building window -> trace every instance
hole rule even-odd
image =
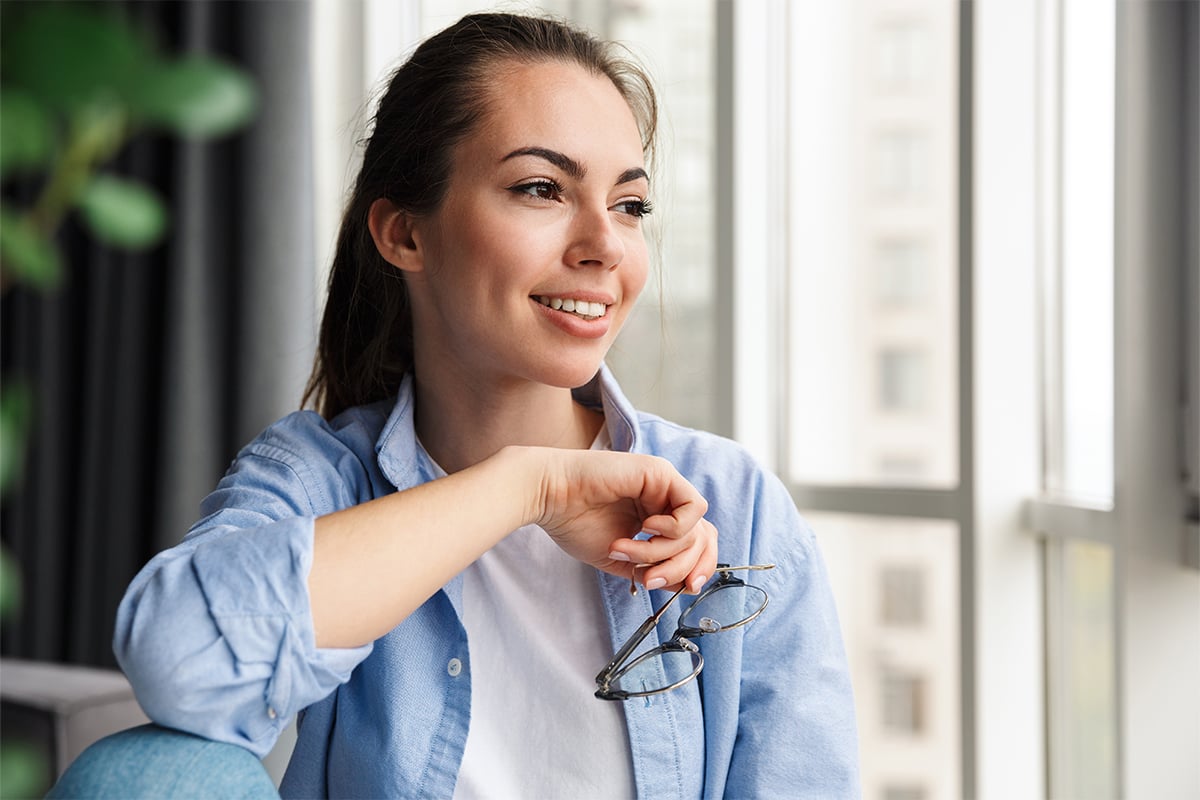
[[[926,476],[928,469],[928,461],[924,456],[913,454],[893,454],[884,454],[879,458],[877,477],[882,482],[907,484],[917,482]]]
[[[892,240],[880,243],[876,249],[877,279],[877,291],[880,301],[888,305],[903,306],[918,306],[928,298],[930,277],[929,251],[925,243],[911,240]]]
[[[911,566],[886,566],[880,572],[881,600],[880,616],[884,624],[898,626],[920,626],[925,619],[924,604],[924,574],[920,568]]]
[[[927,193],[930,166],[928,139],[922,132],[909,130],[890,130],[879,134],[876,139],[876,182],[879,193],[885,200],[896,201],[923,199]]]
[[[922,733],[925,728],[925,708],[926,683],[923,677],[902,671],[888,669],[883,674],[882,698],[883,728],[889,732],[909,735]]]
[[[879,404],[882,411],[908,413],[920,412],[926,408],[926,391],[928,378],[927,359],[924,353],[910,350],[888,348],[879,353]]]
[[[899,21],[883,25],[879,28],[876,67],[879,86],[886,91],[901,91],[918,87],[927,82],[929,74],[929,58],[931,52],[928,27],[914,21]]]

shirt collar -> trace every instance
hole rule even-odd
[[[415,401],[412,372],[403,377],[393,408],[375,445],[375,450],[380,468],[387,479],[399,489],[406,489],[433,479],[435,474],[434,465],[417,441],[414,421]],[[636,422],[637,412],[623,393],[607,365],[602,364],[596,375],[585,385],[572,391],[574,398],[583,405],[603,412],[613,451],[638,452],[640,444]]]

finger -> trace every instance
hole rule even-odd
[[[610,557],[616,560],[627,560],[637,564],[649,565],[656,564],[683,553],[695,544],[695,536],[679,538],[669,538],[665,536],[657,535],[647,539],[620,539],[612,543]]]
[[[717,533],[714,526],[703,518],[696,527],[684,548],[642,570],[635,570],[635,576],[641,578],[641,582],[649,588],[678,588],[684,585],[693,593],[714,573],[717,555]],[[641,545],[672,544],[672,540],[665,540],[637,543]]]
[[[655,536],[661,536],[672,539],[678,539],[687,535],[703,519],[703,515],[707,512],[707,503],[701,496],[693,501],[689,501],[687,505],[678,507],[667,513],[654,514],[645,518],[642,523],[642,529]]]
[[[656,564],[644,565],[643,569],[635,569],[635,580],[641,583],[649,590],[662,589],[674,591],[685,587],[687,578],[691,573],[697,560],[697,550],[703,551],[703,545],[698,544],[694,548],[690,548],[682,553]]]
[[[677,538],[695,527],[707,511],[708,503],[695,487],[678,473],[670,462],[657,457],[653,460],[657,467],[657,481],[663,482],[655,489],[648,488],[642,499],[648,507],[658,512],[646,518],[643,525],[649,530],[673,538]],[[648,495],[661,495],[658,499]]]
[[[707,537],[716,540],[715,528],[702,517],[697,524],[689,531],[669,536],[653,531],[652,524],[643,525],[643,531],[632,538],[620,538],[615,540],[610,547],[610,559],[621,561],[628,561],[647,566],[658,563],[682,553],[692,546],[698,537]]]
[[[718,539],[714,527],[712,531],[713,535],[707,540],[704,551],[686,579],[686,584],[690,593],[697,594],[715,573],[718,551]]]

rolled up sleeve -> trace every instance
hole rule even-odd
[[[207,514],[179,545],[155,557],[132,582],[118,611],[114,651],[148,717],[160,724],[215,740],[241,745],[261,757],[270,750],[279,734],[297,712],[324,697],[350,678],[351,671],[371,652],[371,645],[350,649],[317,649],[307,588],[315,517],[334,509],[328,486],[318,492],[295,454],[259,444],[245,450],[202,508]]]

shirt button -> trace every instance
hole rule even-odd
[[[462,662],[457,658],[453,658],[448,662],[447,669],[448,674],[452,677],[456,677],[462,672]]]
[[[277,718],[277,713],[273,707],[268,707],[267,712],[269,719],[273,720]]]

